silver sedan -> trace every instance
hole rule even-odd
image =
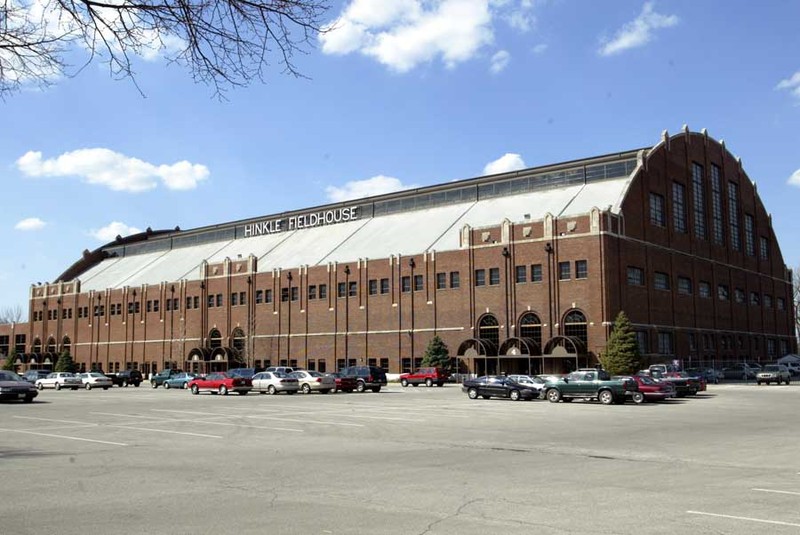
[[[313,391],[317,391],[323,394],[326,394],[336,389],[335,378],[315,371],[307,371],[303,370],[294,372],[289,376],[296,378],[299,384],[300,389],[304,394],[308,394]]]
[[[41,390],[45,388],[54,388],[59,391],[62,388],[70,388],[76,390],[83,386],[81,379],[72,373],[68,372],[55,372],[49,374],[47,377],[37,380],[35,384],[38,389]]]
[[[285,392],[288,394],[295,394],[299,388],[298,380],[284,373],[278,372],[262,372],[255,374],[252,378],[252,391],[263,393],[275,394],[281,392]]]

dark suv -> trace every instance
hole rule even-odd
[[[356,392],[363,392],[367,389],[370,389],[377,394],[382,389],[380,388],[387,385],[387,379],[385,371],[379,367],[371,366],[352,366],[343,369],[339,372],[345,377],[353,377],[356,381]]]
[[[173,376],[183,372],[179,369],[165,369],[160,372],[152,376],[150,380],[151,386],[153,388],[163,385],[165,380],[169,379]]]
[[[143,377],[140,371],[136,370],[125,370],[114,374],[110,373],[105,375],[111,379],[114,385],[122,387],[126,387],[130,384],[137,388],[143,381]]]
[[[35,384],[38,379],[43,379],[47,377],[53,371],[48,369],[42,369],[38,370],[29,370],[25,372],[22,376],[25,380],[33,384]]]

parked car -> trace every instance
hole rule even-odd
[[[126,387],[130,384],[137,388],[143,381],[143,377],[140,371],[136,370],[124,370],[114,374],[108,372],[105,376],[109,377],[114,385],[122,387]]]
[[[107,391],[113,384],[112,380],[104,374],[97,372],[86,372],[78,375],[82,382],[85,389],[90,390],[96,387]]]
[[[274,395],[280,392],[285,392],[288,394],[295,394],[299,389],[299,384],[297,379],[282,372],[274,372],[266,371],[255,374],[252,379],[252,389],[262,394],[267,393]]]
[[[252,383],[250,379],[240,377],[231,375],[225,372],[216,372],[203,377],[195,377],[189,382],[188,386],[192,393],[196,395],[201,391],[208,391],[222,395],[226,395],[232,391],[242,395],[247,394],[252,388]]]
[[[232,368],[234,369],[229,369],[227,373],[241,377],[251,379],[257,372],[255,368]]]
[[[668,383],[672,385],[676,392],[676,397],[684,397],[690,395],[694,395],[698,392],[700,384],[699,380],[681,376],[680,373],[675,372],[665,375],[658,371],[642,370],[637,375],[650,377],[657,382],[662,383]]]
[[[40,390],[47,388],[54,388],[59,391],[62,388],[70,388],[75,391],[83,385],[82,380],[71,372],[54,372],[49,374],[45,378],[41,378],[36,381],[36,387]]]
[[[264,371],[273,372],[278,372],[288,374],[293,373],[294,371],[302,369],[298,367],[280,366],[273,366],[268,368]]]
[[[725,379],[738,379],[740,380],[755,379],[757,374],[760,369],[743,362],[735,363],[723,369]]]
[[[689,368],[685,370],[690,376],[703,377],[706,381],[708,383],[718,384],[720,379],[724,377],[723,375],[713,368]]]
[[[289,375],[297,379],[300,389],[304,394],[308,394],[316,390],[322,394],[327,394],[336,388],[336,383],[335,378],[326,375],[315,371],[298,370]]]
[[[625,402],[626,393],[637,391],[638,387],[635,381],[628,378],[622,379],[612,379],[606,370],[592,370],[572,372],[567,376],[556,381],[547,383],[545,393],[547,399],[552,403],[556,403],[562,400],[567,401],[578,398],[589,399],[596,399],[606,405],[614,403],[621,404]]]
[[[38,379],[42,379],[47,377],[53,371],[48,369],[42,369],[38,370],[30,370],[26,371],[23,375],[23,379],[33,384],[35,384]]]
[[[780,364],[767,364],[757,375],[757,384],[760,385],[765,382],[768,385],[774,382],[779,385],[783,382],[788,385],[791,381],[791,375],[788,368],[784,365]]]
[[[163,385],[164,381],[182,372],[182,370],[176,369],[165,369],[151,377],[150,382],[152,388],[156,388],[159,386]]]
[[[0,370],[0,399],[11,400],[21,400],[26,403],[31,403],[38,394],[35,386],[14,372],[10,371]]]
[[[400,382],[403,387],[411,385],[415,387],[420,384],[424,384],[428,387],[435,385],[441,388],[450,376],[443,368],[435,367],[422,367],[411,373],[405,373],[400,375]]]
[[[544,397],[544,392],[546,381],[540,378],[535,376],[523,375],[509,375],[508,378],[518,383],[526,385],[540,392],[540,397]]]
[[[487,399],[494,397],[510,398],[512,401],[525,400],[530,400],[538,398],[540,394],[539,390],[529,385],[519,383],[506,376],[482,376],[477,378],[465,380],[462,386],[462,391],[466,393],[469,398],[474,400],[480,397]]]
[[[661,401],[676,397],[677,395],[675,388],[670,382],[659,382],[649,376],[640,375],[630,376],[630,379],[636,382],[638,389],[630,393],[632,400],[636,403],[641,403],[647,401]]]
[[[343,376],[340,372],[332,372],[327,374],[335,379],[335,387],[334,392],[343,392],[350,393],[354,391],[357,386],[357,380],[353,377],[347,377]]]
[[[387,379],[385,371],[381,368],[374,366],[351,366],[340,370],[342,376],[351,377],[356,380],[356,391],[360,393],[369,389],[376,393],[380,392],[381,388],[387,385]]]
[[[163,381],[163,387],[166,389],[175,388],[188,389],[189,382],[193,379],[197,377],[197,375],[192,373],[184,372],[179,373]]]
[[[784,365],[789,369],[790,373],[792,376],[796,376],[800,375],[800,363],[794,362],[786,362]]]

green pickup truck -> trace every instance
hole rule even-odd
[[[637,383],[629,379],[612,379],[606,371],[593,369],[577,371],[557,380],[547,382],[544,389],[546,398],[554,404],[562,400],[568,402],[575,398],[588,399],[597,399],[603,404],[609,405],[614,403],[624,404],[626,393],[638,391]]]

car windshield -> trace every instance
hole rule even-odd
[[[92,372],[86,375],[93,377],[105,377],[104,375],[96,372]]]
[[[280,372],[275,371],[277,372],[271,372],[275,377],[280,378],[286,378],[290,376],[284,373]]]
[[[776,372],[781,370],[780,369],[779,366],[775,365],[768,365],[764,367],[764,371],[772,372]]]
[[[657,383],[650,377],[648,376],[639,376],[641,382],[644,384],[652,385]]]
[[[5,381],[23,381],[23,380],[20,376],[13,372],[9,371],[0,371],[0,380]]]
[[[323,377],[323,374],[315,371],[311,371],[307,372],[311,377]]]

